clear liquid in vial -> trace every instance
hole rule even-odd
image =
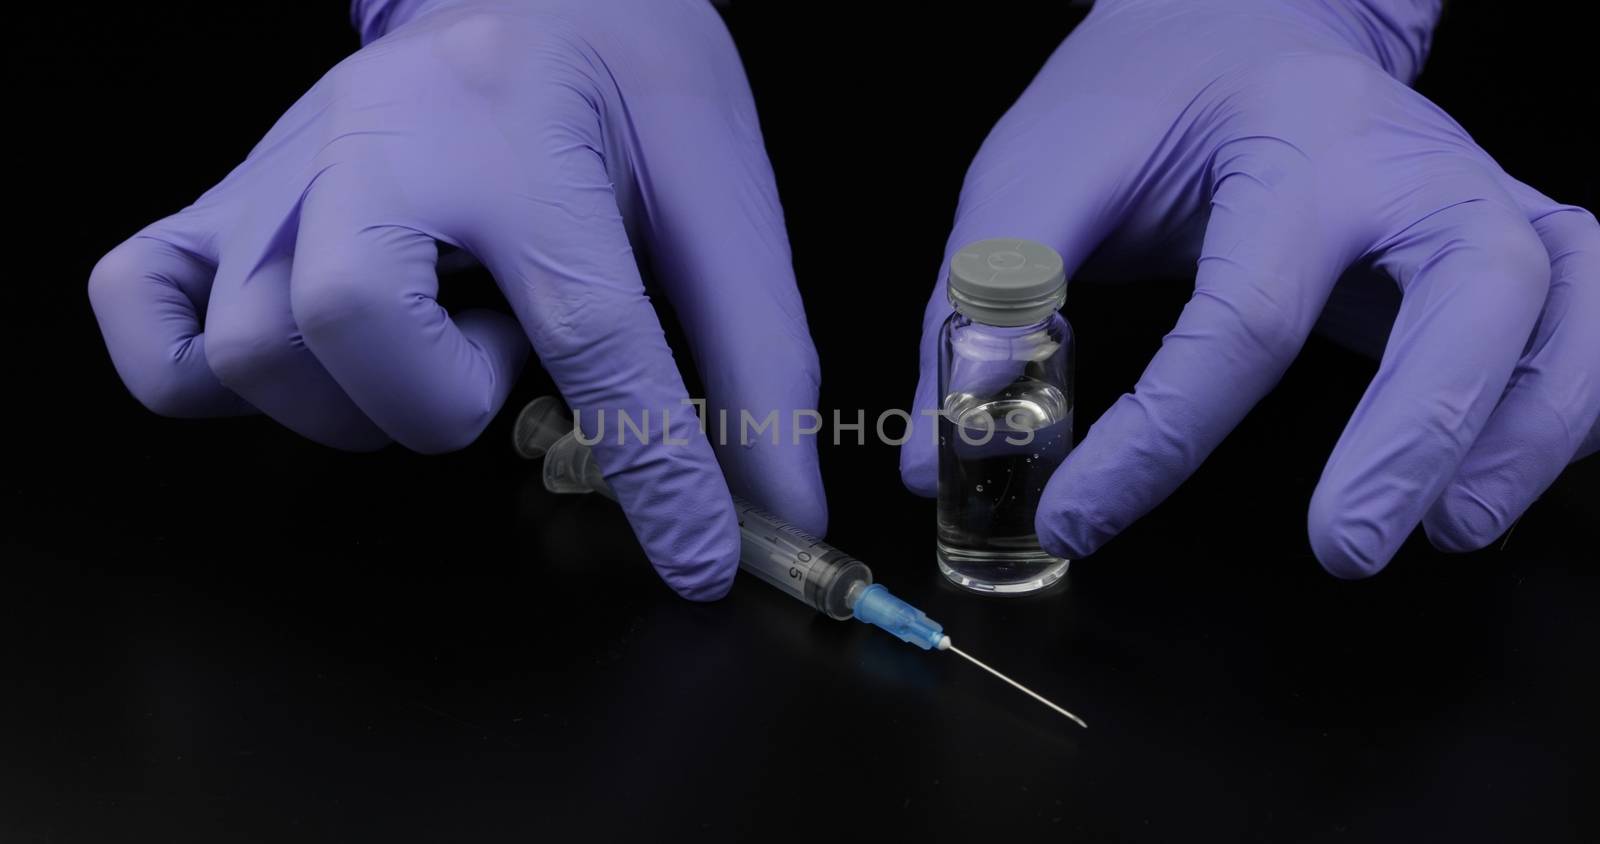
[[[937,556],[942,573],[959,586],[982,593],[1018,594],[1042,589],[1056,582],[1065,572],[1069,562],[1041,549],[1034,527],[1035,512],[1046,483],[1073,447],[1072,406],[1059,387],[1024,377],[994,395],[949,394],[939,423],[940,445],[938,505]]]

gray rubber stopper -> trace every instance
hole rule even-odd
[[[976,322],[999,326],[1020,326],[1040,322],[1064,304],[1067,284],[1063,259],[1052,248],[1033,241],[1011,238],[998,238],[979,241],[966,246],[952,258],[948,282],[948,298],[956,310]]]

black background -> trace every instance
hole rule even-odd
[[[931,505],[902,491],[891,447],[824,448],[834,541],[873,565],[878,578],[946,624],[966,647],[1086,717],[1085,733],[951,657],[920,653],[859,625],[833,623],[744,578],[727,601],[702,606],[675,599],[648,568],[621,517],[605,501],[552,498],[509,449],[510,416],[549,382],[530,371],[497,421],[472,448],[446,456],[336,454],[260,419],[193,422],[155,418],[125,393],[104,353],[83,288],[95,259],[145,223],[182,207],[238,162],[281,111],[356,43],[339,1],[316,3],[63,5],[10,23],[12,272],[8,283],[4,564],[0,612],[0,841],[494,841],[549,837],[839,837],[886,827],[932,839],[1022,833],[1086,840],[1595,840],[1596,686],[1598,465],[1572,468],[1500,543],[1474,555],[1441,555],[1416,535],[1378,578],[1347,584],[1321,572],[1305,539],[1305,506],[1323,464],[1373,364],[1315,339],[1280,386],[1180,492],[1042,596],[1002,602],[966,597],[943,584],[931,560]],[[824,373],[823,408],[882,410],[910,400],[920,310],[943,248],[961,175],[984,134],[1082,12],[993,3],[957,17],[920,9],[745,3],[726,13],[755,89]],[[1591,122],[1597,112],[1588,33],[1553,8],[1459,3],[1442,27],[1420,88],[1451,112],[1509,171],[1559,199],[1598,208]],[[1132,384],[1187,295],[1177,281],[1126,288],[1074,287],[1066,311],[1079,334],[1080,429]],[[909,259],[866,284],[827,277],[856,241],[865,252],[890,242]],[[454,304],[493,297],[484,278],[458,278],[444,292]],[[999,39],[973,61],[975,37]]]

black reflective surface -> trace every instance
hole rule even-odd
[[[1085,732],[952,656],[919,652],[861,624],[832,622],[747,577],[724,602],[696,606],[673,597],[644,563],[621,515],[605,500],[551,497],[509,447],[510,417],[548,382],[531,372],[490,432],[464,453],[337,455],[261,421],[179,422],[149,416],[121,390],[100,346],[81,286],[98,254],[212,183],[350,42],[337,2],[322,10],[240,12],[191,3],[109,19],[62,13],[33,22],[21,65],[37,227],[15,290],[12,393],[0,621],[0,842],[506,841],[535,839],[848,838],[872,829],[940,840],[1000,837],[1146,841],[1594,841],[1600,530],[1600,464],[1575,466],[1496,547],[1466,556],[1438,554],[1418,534],[1378,578],[1342,583],[1322,573],[1305,542],[1305,502],[1372,364],[1315,340],[1282,384],[1179,493],[1044,595],[1005,601],[968,596],[942,583],[932,561],[932,505],[903,492],[889,447],[824,449],[834,543],[871,564],[880,580],[945,624],[960,645],[1087,719]],[[761,106],[825,375],[823,410],[880,412],[910,399],[917,323],[965,162],[989,125],[1072,21],[1061,12],[1017,33],[1016,54],[987,68],[951,68],[939,43],[900,35],[899,59],[867,48],[895,30],[877,19],[852,25],[748,10],[730,13]],[[1465,8],[1441,35],[1430,88],[1512,170],[1559,197],[1593,202],[1593,159],[1580,154],[1533,58],[1579,46],[1512,14]],[[1126,288],[1073,288],[1067,308],[1079,341],[1080,429],[1132,383],[1187,294],[1174,283]],[[906,246],[904,276],[884,280],[878,309],[837,307],[862,295],[807,271],[836,264],[839,227]],[[939,106],[955,83],[991,98],[960,122]],[[819,64],[798,34],[840,38],[838,58]],[[459,302],[490,298],[484,279],[462,278],[445,291]],[[842,138],[824,118],[882,129]],[[889,138],[921,138],[915,158]],[[844,198],[839,180],[873,188]]]

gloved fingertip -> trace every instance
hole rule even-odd
[[[1060,535],[1052,531],[1041,530],[1038,534],[1039,541],[1042,548],[1053,556],[1070,560],[1081,558],[1087,555],[1077,551]]]
[[[903,484],[914,494],[924,497],[936,497],[938,490],[939,450],[936,444],[938,433],[936,424],[930,419],[918,419],[911,432],[911,438],[900,447],[900,471]]]
[[[933,414],[934,400],[932,385],[938,377],[925,371],[917,386],[912,403],[911,420],[906,440],[900,445],[900,470],[902,482],[914,495],[931,498],[937,496],[939,447],[939,418]]]
[[[686,599],[697,602],[712,602],[723,599],[731,590],[733,578],[729,577],[723,580],[685,585],[674,585],[669,583],[677,594]]]
[[[1509,521],[1488,501],[1464,483],[1452,483],[1430,509],[1423,522],[1425,532],[1431,544],[1439,550],[1452,553],[1464,553],[1482,549],[1504,533]]]
[[[1066,559],[1078,559],[1092,554],[1116,533],[1099,519],[1070,503],[1042,504],[1035,517],[1035,528],[1041,547],[1052,555]]]
[[[658,563],[656,567],[662,578],[673,591],[686,599],[699,602],[711,602],[725,597],[731,589],[738,567],[738,551],[736,543],[731,553],[724,553],[703,561],[678,561],[665,565]]]
[[[1324,569],[1335,577],[1348,580],[1364,579],[1375,574],[1387,565],[1391,553],[1384,550],[1386,544],[1380,526],[1369,519],[1350,515],[1350,511],[1326,503],[1326,497],[1319,492],[1313,499],[1308,518],[1308,533],[1314,554]]]
[[[919,438],[928,436],[928,432],[913,430],[912,438],[900,446],[900,472],[903,484],[914,494],[924,497],[933,497],[937,495],[938,466],[938,451],[929,442],[918,442]]]

